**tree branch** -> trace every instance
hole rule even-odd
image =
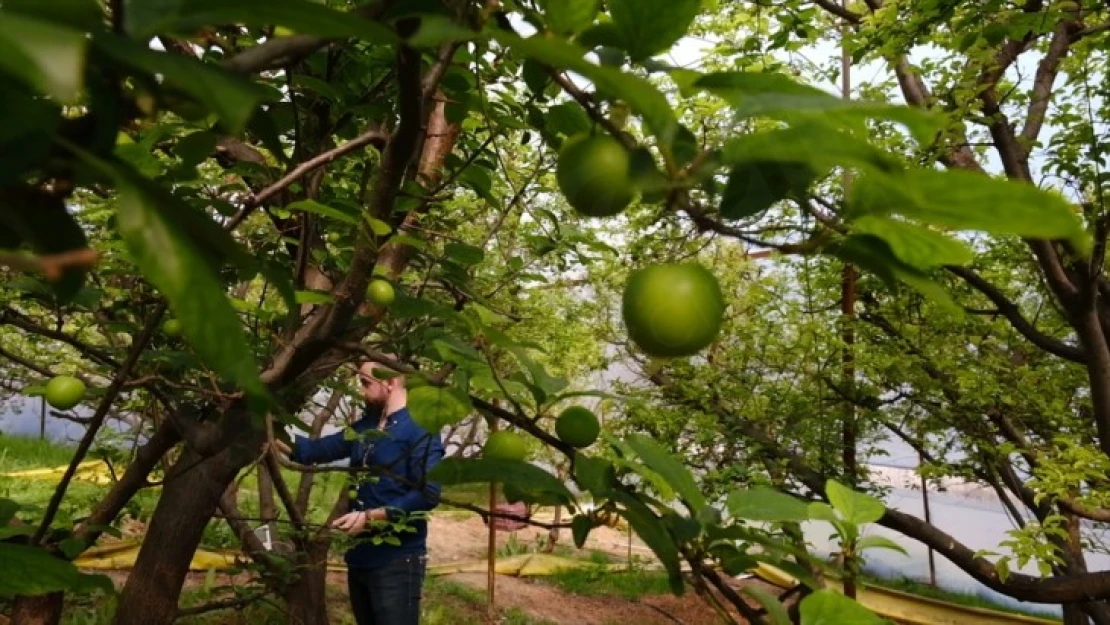
[[[949,266],[945,268],[951,273],[958,276],[989,299],[1009,322],[1011,326],[1037,347],[1047,352],[1072,362],[1086,365],[1086,358],[1082,349],[1040,332],[1022,314],[1018,306],[997,288],[971,269],[965,267]]]
[[[1047,50],[1037,67],[1024,127],[1020,133],[1025,143],[1024,152],[1027,157],[1042,128],[1048,108],[1052,98],[1052,88],[1058,73],[1061,61],[1067,54],[1072,41],[1072,34],[1075,30],[1075,21],[1065,20],[1057,24]]]

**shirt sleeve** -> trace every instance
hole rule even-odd
[[[341,431],[315,439],[311,439],[299,435],[295,436],[295,443],[289,458],[294,462],[307,465],[331,462],[349,457],[351,452],[351,445],[352,441],[348,441],[345,436],[345,432]]]

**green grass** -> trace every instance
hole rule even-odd
[[[634,569],[630,571],[614,571],[599,567],[565,570],[544,579],[548,582],[571,594],[586,596],[613,596],[635,601],[643,596],[667,594],[671,593],[666,575],[661,572]]]

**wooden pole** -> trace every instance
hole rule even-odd
[[[928,496],[928,489],[927,482],[923,474],[921,477],[921,484],[923,499],[924,515],[926,524],[931,525],[931,513]],[[934,553],[933,547],[928,546],[928,559],[930,579],[930,584],[935,587],[936,585],[936,571]],[[924,463],[924,457],[919,453],[919,466]]]
[[[487,582],[488,591],[487,600],[487,614],[488,622],[492,625],[498,622],[495,598],[496,552],[496,529],[494,517],[490,516],[488,520],[488,559]],[[497,482],[491,482],[489,493],[489,509],[492,513],[496,509],[497,501]],[[498,430],[498,420],[494,417],[490,417],[488,422],[490,436]]]

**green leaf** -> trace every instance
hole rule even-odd
[[[554,496],[564,503],[574,502],[574,497],[559,479],[535,465],[522,461],[485,458],[464,458],[450,457],[442,460],[428,473],[428,480],[447,486],[460,484],[500,482],[514,487],[523,492],[530,494],[545,494]]]
[[[240,133],[255,114],[261,102],[272,97],[272,92],[267,88],[249,81],[222,68],[193,58],[153,50],[132,40],[105,33],[98,33],[94,39],[94,46],[121,64],[149,74],[162,75],[165,84],[190,95],[218,117],[231,135]],[[265,6],[264,2],[256,6]]]
[[[821,589],[806,597],[800,604],[801,625],[881,625],[884,620],[855,601],[833,590]]]
[[[614,23],[619,33],[622,47],[627,50],[632,61],[636,62],[644,60],[657,53],[667,50],[684,35],[699,12],[700,0],[609,0],[608,5]]]
[[[752,598],[766,611],[770,625],[790,625],[792,622],[786,609],[776,596],[769,592],[761,588],[753,586],[744,586],[740,589],[740,593]]]
[[[728,509],[731,515],[738,518],[755,521],[776,522],[801,522],[810,519],[807,503],[799,499],[768,487],[758,486],[750,489],[735,491],[729,495],[727,502]]]
[[[35,18],[21,16],[5,11],[0,20],[0,68],[45,94],[65,104],[74,103],[79,97],[83,87],[88,40],[82,32]]]
[[[193,166],[203,161],[214,152],[218,138],[216,134],[209,131],[199,131],[181,138],[173,148],[174,153],[178,155],[186,166]]]
[[[725,219],[738,220],[756,215],[766,210],[778,202],[788,197],[803,198],[818,174],[803,163],[778,162],[774,161],[752,161],[732,168],[720,204],[720,213]]]
[[[137,0],[129,3],[129,7],[148,3],[160,5],[157,9],[148,6],[134,16],[131,11],[125,12],[127,30],[134,37],[143,39],[159,32],[191,32],[200,27],[214,24],[237,23],[255,27],[272,26],[285,26],[299,33],[327,38],[356,37],[379,43],[398,43],[398,36],[383,25],[352,13],[337,11],[323,4],[306,0],[268,0],[261,2],[214,0],[165,0],[155,3],[150,0]]]
[[[314,200],[300,200],[286,205],[286,209],[304,211],[335,219],[350,224],[357,224],[359,220],[358,216],[347,211],[323,204]]]
[[[824,502],[811,502],[808,506],[808,514],[811,519],[832,522],[839,522],[839,518],[833,508]]]
[[[1085,230],[1077,208],[1057,194],[1039,189],[1027,183],[995,178],[986,175],[957,170],[914,169],[898,175],[871,175],[862,177],[854,182],[849,198],[850,214],[897,214],[937,226],[1041,239],[1065,239],[1071,241],[1082,254],[1088,253],[1092,245],[1091,237]]]
[[[58,546],[63,555],[69,560],[73,560],[84,551],[88,547],[84,541],[72,538],[68,538],[61,541]]]
[[[428,432],[434,433],[440,431],[444,426],[457,423],[465,418],[474,410],[469,395],[459,389],[451,387],[420,386],[408,392],[408,406],[414,421]]]
[[[876,522],[885,514],[886,509],[881,500],[866,494],[851,489],[834,480],[829,479],[826,485],[826,493],[830,503],[846,520],[858,525]]]
[[[392,227],[387,223],[368,214],[366,216],[366,220],[375,236],[382,237],[387,235],[392,231]]]
[[[555,32],[566,35],[575,34],[592,24],[600,8],[600,0],[540,0],[540,4],[545,14],[549,28]]]
[[[19,503],[13,500],[5,498],[0,498],[0,527],[8,526],[11,521],[20,508]]]
[[[587,132],[591,129],[591,121],[580,105],[576,103],[565,102],[549,108],[545,117],[546,128],[550,131],[564,135],[568,137]]]
[[[538,34],[526,39],[509,33],[497,32],[492,36],[503,45],[526,57],[534,59],[552,67],[571,70],[590,80],[597,87],[627,102],[631,108],[641,115],[649,130],[665,145],[670,145],[677,131],[678,123],[670,103],[658,89],[645,79],[612,68],[595,65],[584,58],[586,51],[579,46]]]
[[[703,75],[695,80],[690,72],[686,71],[682,80],[688,87],[706,90],[728,102],[740,117],[765,116],[785,119],[810,118],[816,115],[828,122],[847,123],[866,118],[888,119],[904,124],[920,143],[931,142],[940,127],[941,119],[937,115],[911,107],[844,99],[816,88],[796,82],[785,74],[774,72],[722,72]]]
[[[613,465],[605,459],[577,454],[574,459],[574,475],[576,482],[596,498],[602,498],[607,496],[616,478]]]
[[[974,259],[973,251],[964,243],[930,229],[907,222],[874,215],[865,215],[852,222],[851,231],[872,235],[884,240],[897,258],[908,265],[924,270],[934,267],[949,265],[967,265]]]
[[[645,435],[639,434],[632,434],[626,438],[626,443],[647,466],[664,478],[681,498],[692,515],[699,515],[707,505],[706,499],[698,487],[693,476],[687,468],[663,447]]]
[[[224,292],[222,283],[217,277],[203,248],[190,238],[181,221],[183,207],[167,204],[158,194],[152,193],[147,181],[121,169],[114,171],[120,196],[117,206],[117,228],[140,271],[166,296],[174,316],[181,321],[184,335],[203,361],[227,379],[244,389],[256,410],[269,400],[269,393],[259,378],[257,364],[248,344],[239,319]]]
[[[407,40],[407,44],[415,48],[437,46],[443,43],[468,41],[478,37],[478,33],[469,29],[462,27],[449,17],[440,15],[422,15],[417,30]]]
[[[102,24],[105,16],[97,0],[52,0],[46,3],[39,0],[5,0],[3,4],[3,10],[6,15],[16,13],[72,27],[83,31],[93,29]]]
[[[447,257],[463,265],[471,266],[480,264],[485,258],[485,252],[480,248],[469,244],[458,242],[449,242],[444,245],[444,250]]]
[[[682,595],[685,590],[681,573],[678,548],[660,519],[646,505],[633,495],[620,491],[614,491],[611,498],[623,506],[622,514],[628,521],[632,529],[656,555],[667,571],[671,589],[677,595]]]
[[[753,163],[780,162],[787,166],[806,165],[818,175],[826,175],[833,167],[853,167],[868,171],[898,171],[903,167],[896,159],[865,140],[836,128],[825,121],[806,120],[785,128],[751,134],[727,142],[722,150],[721,159],[724,163],[735,166]]]
[[[589,518],[583,515],[576,515],[572,520],[572,535],[576,548],[582,549],[584,545],[589,533],[593,527],[593,524]]]
[[[902,546],[890,539],[879,535],[868,535],[857,541],[856,549],[861,551],[867,549],[877,548],[893,550],[908,556],[908,552]]]
[[[334,303],[335,299],[332,293],[328,292],[309,290],[299,290],[294,293],[294,300],[295,304],[302,305],[306,304],[311,305],[324,305]]]
[[[961,309],[942,286],[932,280],[921,270],[904,263],[895,255],[886,241],[872,235],[852,234],[831,248],[830,253],[842,259],[857,265],[875,274],[889,286],[893,287],[900,282],[904,283],[935,302],[944,310],[953,314],[963,313]]]
[[[58,591],[82,591],[96,588],[110,593],[115,589],[110,579],[102,575],[84,575],[71,562],[52,556],[42,549],[9,543],[0,542],[0,562],[4,563],[0,570],[0,596],[8,596],[23,595],[36,596]]]

